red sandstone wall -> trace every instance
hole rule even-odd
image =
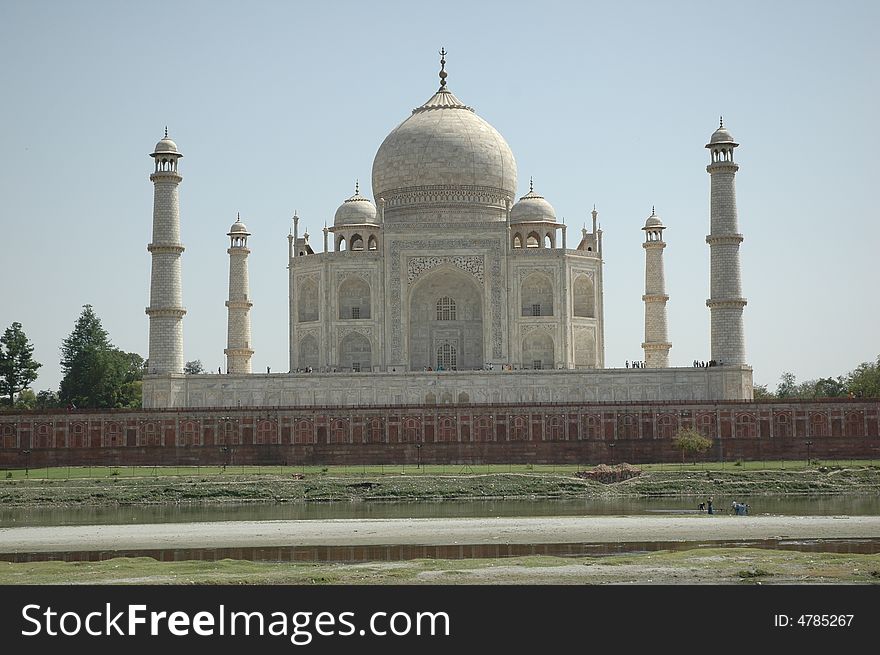
[[[681,453],[672,446],[672,438],[681,427],[695,427],[714,441],[704,460],[803,459],[809,450],[813,458],[880,458],[880,400],[831,399],[785,403],[753,402],[699,402],[508,405],[403,406],[368,409],[328,407],[306,409],[262,408],[112,411],[62,410],[0,414],[0,468],[91,465],[348,464],[411,463],[572,463],[681,461]]]

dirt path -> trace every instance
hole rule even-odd
[[[594,543],[654,541],[734,540],[749,539],[880,538],[880,516],[723,516],[696,515],[680,517],[625,516],[429,519],[373,519],[201,522],[194,523],[0,528],[0,553],[31,552],[268,546],[362,545],[416,544],[425,545],[478,544]]]

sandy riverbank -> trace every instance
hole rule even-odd
[[[683,517],[621,516],[430,519],[365,519],[278,521],[248,521],[123,525],[0,528],[0,553],[195,548],[298,546],[336,546],[404,544],[435,545],[466,544],[609,543],[613,542],[777,539],[880,538],[880,516],[755,516],[696,515]]]

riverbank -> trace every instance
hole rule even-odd
[[[717,547],[752,540],[819,540],[880,538],[880,516],[734,516],[728,512],[720,515],[648,516],[502,517],[498,519],[444,519],[280,521],[250,521],[0,529],[6,553],[103,552],[105,556],[144,549],[267,547],[391,544],[472,544],[701,542],[700,548],[586,557],[539,556],[453,559],[415,559],[362,562],[262,562],[243,559],[211,561],[160,561],[152,557],[116,557],[100,562],[76,561],[0,562],[0,584],[757,584],[880,583],[880,555]],[[585,478],[574,469],[477,473],[462,466],[458,473],[384,470],[238,473],[176,470],[174,475],[114,475],[111,469],[89,471],[98,477],[49,469],[45,478],[8,479],[0,483],[0,505],[9,508],[54,508],[295,503],[529,499],[713,497],[718,500],[767,496],[857,495],[868,498],[880,497],[880,466],[824,466],[760,469],[746,467],[649,469],[627,480],[607,484]]]
[[[353,564],[330,562],[256,562],[239,560],[162,562],[147,557],[110,559],[98,562],[66,562],[56,561],[21,563],[0,562],[0,585],[109,585],[113,584],[204,585],[467,585],[482,584],[525,585],[537,584],[606,585],[771,585],[880,584],[880,555],[799,552],[750,548],[702,548],[697,551],[665,551],[596,557],[557,557],[539,556],[484,559],[429,559]]]
[[[100,506],[147,504],[255,502],[268,503],[347,501],[388,501],[539,498],[673,497],[678,496],[751,497],[765,495],[880,494],[880,466],[817,466],[798,469],[695,469],[645,470],[639,475],[616,483],[604,483],[580,477],[575,470],[560,472],[533,471],[480,473],[471,470],[457,474],[407,474],[390,470],[386,474],[373,471],[245,474],[227,473],[220,475],[194,471],[178,475],[87,477],[64,477],[53,475],[44,478],[8,479],[0,482],[0,505],[5,507]]]

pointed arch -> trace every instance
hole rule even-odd
[[[792,437],[792,423],[790,414],[787,412],[776,413],[774,420],[774,432],[773,430],[774,437],[787,438]]]
[[[306,369],[310,367],[315,368],[319,368],[319,348],[317,339],[312,335],[307,335],[300,340],[299,345],[299,354],[297,362],[299,368]]]
[[[439,346],[436,353],[436,370],[457,370],[457,351],[454,345],[448,343],[444,343]]]
[[[338,366],[344,370],[350,370],[354,372],[368,371],[372,369],[372,352],[370,340],[365,336],[357,332],[350,332],[341,339],[339,345],[339,359]]]
[[[403,419],[398,439],[399,442],[404,443],[416,443],[422,441],[421,436],[422,435],[421,422],[419,418],[415,417],[407,417]]]
[[[815,413],[810,416],[810,436],[816,437],[817,436],[825,437],[830,436],[828,417],[826,413]]]
[[[439,418],[438,422],[437,435],[436,441],[441,442],[450,442],[458,440],[457,423],[455,418],[451,416],[444,416]]]
[[[299,284],[297,303],[298,317],[298,322],[306,322],[317,321],[319,318],[319,302],[318,283],[313,279],[310,278],[303,281]]]
[[[334,444],[350,443],[351,441],[349,427],[349,423],[347,419],[336,419],[332,421],[329,438],[329,443]]]
[[[595,318],[595,290],[591,277],[585,274],[580,274],[575,277],[573,288],[573,302],[574,316],[579,317]]]
[[[312,422],[306,419],[301,419],[295,425],[293,443],[298,444],[315,443]]]
[[[521,316],[554,316],[553,297],[553,283],[550,277],[543,273],[531,273],[521,282]]]
[[[482,442],[494,441],[494,432],[493,417],[484,415],[475,418],[474,423],[474,433],[475,441]]]
[[[529,441],[529,424],[528,417],[519,415],[517,416],[513,416],[510,422],[508,440],[511,441]]]
[[[757,422],[754,416],[750,414],[740,414],[736,417],[735,430],[735,434],[736,438],[754,438],[756,435]]]
[[[339,285],[338,294],[339,319],[369,319],[371,315],[371,292],[369,284],[363,279],[354,276],[346,279]]]
[[[550,369],[554,368],[555,355],[554,350],[554,341],[549,333],[542,331],[535,331],[525,337],[522,342],[522,360],[523,368],[530,369]]]
[[[409,291],[409,323],[406,327],[408,334],[408,357],[410,370],[423,370],[436,365],[437,351],[444,343],[455,347],[457,370],[480,370],[485,364],[483,345],[483,316],[484,290],[471,275],[456,267],[443,265],[422,274]]]

